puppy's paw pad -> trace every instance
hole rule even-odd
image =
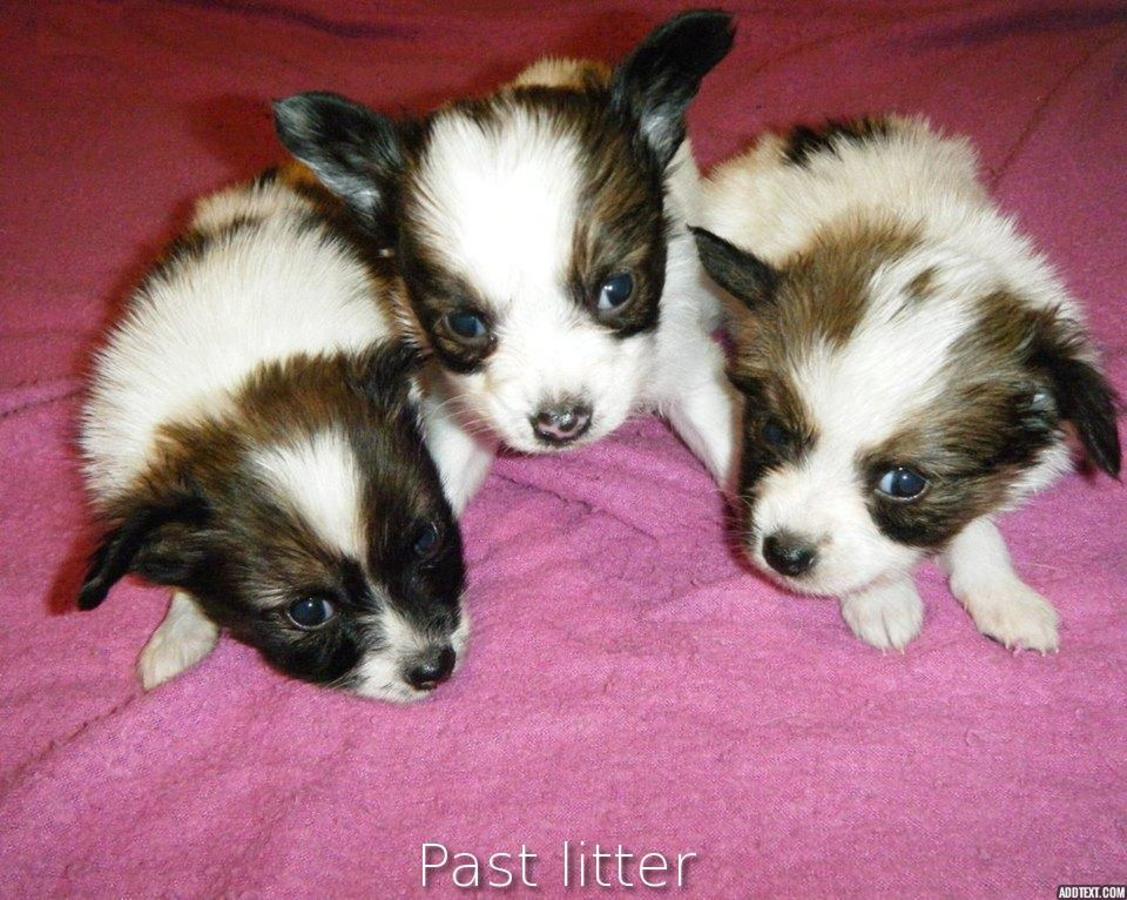
[[[914,593],[899,593],[889,596],[852,598],[842,604],[843,617],[855,635],[867,644],[882,650],[903,650],[921,631],[923,620],[923,605]]]
[[[967,603],[977,626],[982,633],[1011,649],[1026,649],[1047,653],[1059,649],[1059,617],[1052,605],[1044,598],[1020,581],[1015,581],[1009,584],[978,592]]]
[[[183,629],[164,634],[164,629],[158,629],[143,650],[138,663],[138,672],[143,688],[148,691],[177,676],[206,657],[215,646],[217,635],[213,632],[193,634],[184,634]]]

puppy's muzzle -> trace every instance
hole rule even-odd
[[[592,419],[592,411],[589,405],[578,403],[563,403],[540,410],[531,420],[534,433],[541,442],[552,445],[560,446],[575,442],[589,430]]]
[[[450,646],[431,649],[414,660],[408,665],[404,673],[404,679],[415,689],[421,691],[431,691],[449,678],[455,667],[456,653]]]
[[[788,577],[798,577],[809,571],[817,560],[817,550],[814,544],[801,537],[785,531],[777,531],[767,536],[763,543],[763,557],[774,570]]]

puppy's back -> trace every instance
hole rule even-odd
[[[748,151],[716,167],[705,182],[704,225],[716,233],[732,236],[766,260],[776,263],[803,248],[817,231],[846,217],[867,217],[908,226],[937,222],[944,213],[962,215],[990,204],[978,181],[976,155],[967,140],[939,137],[923,118],[888,117],[832,124],[820,129],[799,128],[786,135],[767,135]]]
[[[84,412],[82,443],[94,496],[104,498],[124,488],[148,461],[159,425],[224,411],[232,394],[259,365],[302,353],[313,355],[340,350],[358,350],[390,332],[389,318],[375,301],[389,286],[359,255],[326,208],[292,174],[262,177],[253,184],[224,191],[199,203],[189,232],[172,246],[163,261],[131,298],[127,314],[97,356],[90,398]]]

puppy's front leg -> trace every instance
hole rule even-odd
[[[1057,613],[1049,602],[1022,582],[1013,569],[1004,540],[994,524],[985,517],[972,522],[953,540],[943,556],[943,562],[949,573],[951,590],[969,612],[981,632],[1010,648],[1022,647],[1043,652],[1055,651],[1059,645]]]
[[[494,459],[496,448],[485,440],[466,431],[461,424],[444,410],[441,402],[427,399],[424,404],[424,419],[427,446],[439,472],[447,499],[456,517],[460,517],[466,506],[484,482]]]
[[[142,651],[138,665],[138,673],[144,689],[148,691],[177,676],[209,655],[218,643],[219,629],[200,609],[195,600],[186,592],[177,589],[172,595],[169,611]]]
[[[735,489],[735,442],[743,409],[723,372],[724,364],[721,349],[705,337],[700,346],[700,353],[692,363],[689,371],[683,371],[681,387],[665,407],[665,413],[673,428],[690,449],[706,466],[722,490],[731,495]]]
[[[855,635],[863,641],[881,650],[893,649],[902,650],[920,633],[923,620],[923,603],[910,577],[903,578],[874,585],[861,592],[841,598],[841,609],[843,617]]]

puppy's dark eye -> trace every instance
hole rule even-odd
[[[776,419],[769,419],[762,425],[761,432],[763,440],[770,445],[776,447],[782,447],[790,443],[792,436],[791,432]]]
[[[470,342],[479,342],[487,336],[488,330],[484,319],[476,313],[469,310],[457,310],[447,314],[446,321],[448,328],[457,338]]]
[[[440,534],[437,525],[431,521],[419,527],[413,545],[413,550],[416,556],[422,559],[428,558],[438,549]]]
[[[608,278],[600,287],[597,303],[597,311],[602,312],[614,311],[624,305],[632,296],[634,289],[634,281],[630,273],[618,273]]]
[[[300,599],[290,604],[287,610],[287,615],[294,624],[305,630],[313,630],[321,627],[330,621],[336,613],[333,605],[326,597],[312,596]]]
[[[928,480],[924,476],[912,469],[906,467],[898,466],[883,473],[878,481],[877,490],[888,497],[899,500],[911,500],[917,498],[925,491],[929,484]]]

